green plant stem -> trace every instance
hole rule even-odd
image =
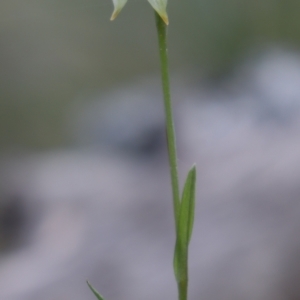
[[[187,300],[188,288],[188,282],[189,281],[185,280],[180,282],[179,281],[178,286],[179,300]]]
[[[180,202],[180,196],[178,175],[176,143],[175,134],[174,124],[170,91],[169,76],[168,65],[167,42],[167,27],[159,15],[155,11],[156,24],[158,37],[159,47],[160,60],[161,64],[161,72],[163,93],[166,125],[167,140],[169,160],[171,180],[173,197],[173,204],[176,232],[177,234],[179,216]]]
[[[169,159],[170,170],[172,189],[173,197],[174,219],[175,219],[176,235],[178,238],[179,234],[179,230],[180,196],[179,184],[178,175],[177,158],[176,143],[175,132],[170,91],[169,76],[168,65],[167,42],[167,27],[159,15],[155,12],[156,23],[159,45],[159,50],[161,66],[161,70],[163,93],[165,113],[167,140]],[[187,300],[188,283],[188,279],[187,256],[184,266],[184,272],[183,276],[177,283],[178,288],[179,300]]]

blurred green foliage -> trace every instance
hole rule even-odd
[[[153,13],[147,1],[130,0],[119,18],[113,22],[109,21],[112,10],[112,2],[107,0],[1,0],[0,5],[0,146],[2,151],[21,148],[40,149],[65,145],[67,138],[63,129],[65,115],[75,97],[83,90],[92,89],[105,90],[119,83],[144,74],[158,72],[158,57]],[[207,76],[217,76],[224,73],[248,48],[259,44],[279,42],[298,47],[300,40],[300,0],[295,0],[170,0],[168,10],[170,19],[169,34],[169,43],[171,72],[190,67]]]

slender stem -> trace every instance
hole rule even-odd
[[[182,271],[179,281],[177,281],[177,285],[178,291],[179,300],[187,300],[188,294],[188,254],[188,249],[186,249],[187,251],[181,252],[181,258],[182,267],[181,271]]]
[[[177,240],[179,236],[179,223],[180,201],[180,195],[178,175],[176,143],[171,97],[170,96],[170,89],[168,67],[167,40],[167,27],[159,15],[155,12],[157,30],[159,45],[159,50],[161,65],[161,71],[165,114],[167,138],[168,149],[170,170],[173,197],[174,219],[175,217],[176,234]],[[177,282],[179,300],[187,300],[188,288],[188,265],[187,252],[182,253],[180,250],[181,254],[180,258],[182,267],[181,271],[184,271]]]
[[[187,300],[187,298],[188,286],[187,281],[181,281],[183,282],[179,282],[178,285],[179,300]]]
[[[179,208],[180,204],[180,196],[178,176],[176,143],[175,134],[174,124],[170,91],[169,76],[168,65],[167,42],[167,27],[159,15],[155,12],[157,32],[158,36],[159,46],[159,50],[161,66],[161,70],[162,84],[164,100],[165,116],[166,126],[167,140],[169,159],[170,171],[172,188],[173,198],[173,205],[175,222],[176,230],[176,234],[178,231]]]

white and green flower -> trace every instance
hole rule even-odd
[[[148,1],[153,8],[160,16],[167,25],[169,23],[168,18],[167,11],[166,13],[167,0],[148,0]],[[127,2],[127,0],[111,0],[113,1],[114,9],[113,13],[111,17],[111,20],[114,20],[116,18]]]

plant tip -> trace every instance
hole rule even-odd
[[[112,21],[116,18],[123,8],[127,2],[127,0],[113,0],[114,10],[110,19]]]

